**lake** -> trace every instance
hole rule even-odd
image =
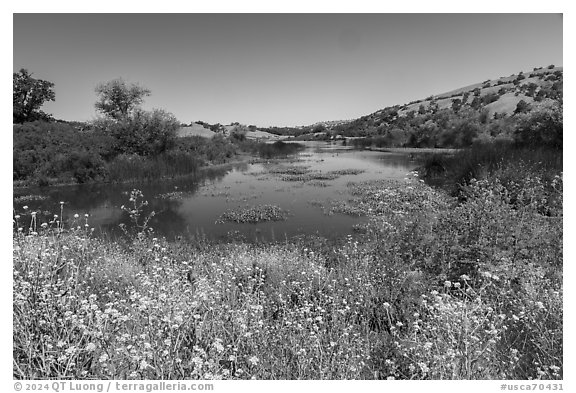
[[[119,234],[119,224],[131,225],[128,214],[121,209],[122,205],[128,206],[130,191],[135,188],[141,190],[148,203],[144,213],[155,212],[149,224],[158,236],[165,236],[169,239],[178,236],[204,236],[213,240],[240,238],[247,241],[259,241],[282,240],[300,235],[318,235],[329,238],[337,237],[353,233],[353,226],[362,222],[365,218],[329,212],[328,207],[334,202],[349,199],[347,183],[381,179],[403,179],[418,165],[417,156],[405,154],[357,150],[339,143],[315,142],[304,142],[305,149],[285,159],[261,160],[205,169],[198,175],[154,182],[134,182],[119,184],[98,184],[19,189],[14,191],[14,196],[35,195],[44,199],[24,199],[14,203],[15,212],[22,214],[24,204],[31,210],[39,211],[39,224],[60,213],[60,201],[64,201],[64,220],[72,220],[75,213],[80,216],[76,223],[83,226],[86,213],[89,226],[95,228],[95,234]],[[249,207],[258,205],[275,205],[288,212],[286,221],[272,221],[255,223],[216,222],[225,211]],[[303,180],[297,180],[297,172],[304,173]]]

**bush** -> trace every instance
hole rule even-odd
[[[147,156],[154,156],[158,155],[174,146],[176,138],[176,132],[180,126],[178,120],[171,114],[162,110],[156,109],[150,112],[139,110],[135,111],[133,116],[124,118],[120,120],[111,120],[107,119],[96,121],[95,126],[103,130],[116,139],[116,145],[117,153],[122,154],[137,154]]]
[[[557,149],[561,149],[563,145],[563,105],[557,102],[549,103],[542,103],[537,106],[529,113],[524,115],[520,118],[514,134],[515,140],[520,146],[530,146],[539,147],[544,146]]]
[[[114,156],[114,139],[109,136],[95,130],[81,131],[69,124],[59,123],[34,122],[13,126],[13,172],[14,180],[30,180],[34,178],[59,178],[69,182],[71,177],[83,181],[102,178],[106,174],[103,170],[103,160]]]

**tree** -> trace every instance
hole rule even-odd
[[[521,116],[514,132],[515,141],[520,145],[538,147],[546,146],[558,149],[562,149],[563,143],[563,104],[560,102],[549,101],[538,104],[531,112],[520,115]]]
[[[525,101],[524,100],[520,100],[517,104],[515,111],[514,109],[514,114],[524,113],[528,112],[531,108],[529,104]]]
[[[31,74],[26,69],[22,69],[17,73],[13,73],[13,123],[22,123],[37,120],[46,120],[51,117],[39,109],[47,101],[55,101],[55,94],[53,90],[54,83],[47,81],[33,78]]]
[[[176,139],[176,133],[180,126],[179,121],[170,113],[160,109],[155,109],[151,111],[138,110],[133,111],[132,115],[120,121],[116,121],[111,119],[105,119],[96,123],[97,128],[102,128],[117,141],[116,145],[117,153],[134,154],[145,156],[156,156],[173,147]]]
[[[119,78],[98,85],[95,90],[98,96],[98,100],[95,104],[96,109],[108,117],[115,120],[124,120],[131,116],[136,109],[142,104],[144,97],[149,96],[151,92],[147,88],[134,84],[127,84],[123,79]]]

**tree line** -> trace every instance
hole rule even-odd
[[[47,102],[55,100],[54,83],[35,78],[28,70],[23,69],[13,75],[13,180],[25,183],[31,182],[42,185],[64,182],[77,182],[117,180],[142,172],[147,176],[170,176],[176,174],[184,174],[208,162],[217,163],[226,161],[232,157],[236,150],[229,139],[220,136],[210,139],[198,137],[177,138],[177,131],[181,125],[177,118],[171,113],[162,109],[144,110],[141,106],[152,91],[136,83],[128,83],[121,78],[98,84],[95,88],[96,97],[95,108],[99,115],[95,121],[85,123],[56,120],[40,108]],[[141,168],[155,168],[152,172]],[[159,174],[156,168],[164,168]]]

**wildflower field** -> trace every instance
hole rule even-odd
[[[14,213],[13,250],[13,376],[19,379],[516,379],[563,379],[562,195],[562,172],[553,176],[535,175],[519,184],[495,175],[469,184],[459,200],[416,179],[349,184],[350,198],[339,210],[369,217],[360,234],[335,241],[310,237],[279,243],[260,244],[171,241],[155,237],[148,227],[146,197],[135,191],[125,209],[135,225],[125,228],[125,238],[115,241],[92,236],[89,219],[67,211],[65,206],[48,222],[39,222],[32,208]]]

